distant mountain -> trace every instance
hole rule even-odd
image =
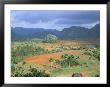
[[[11,37],[12,41],[15,40],[25,40],[34,38],[38,38],[42,39],[46,37],[48,33],[49,34],[52,34],[58,36],[56,37],[60,37],[61,33],[60,35],[61,32],[57,30],[53,29],[49,29],[37,28],[26,28],[18,27],[14,27],[16,28],[11,28]]]
[[[48,34],[52,34],[56,36],[60,39],[70,40],[79,39],[95,39],[100,38],[100,24],[96,24],[95,26],[90,29],[78,26],[74,26],[67,28],[65,28],[61,31],[59,31],[55,29],[50,29],[36,28],[29,28],[17,27],[13,28],[12,26],[11,31],[11,37],[12,41],[15,40],[25,40],[29,39],[36,38],[44,39],[47,35]]]
[[[95,26],[90,29],[78,26],[73,26],[69,28],[65,28],[61,31],[63,35],[64,38],[65,36],[65,39],[71,39],[69,40],[74,39],[96,39],[100,38],[100,24],[96,24]]]
[[[89,29],[83,27],[77,26],[71,26],[73,27],[63,29],[62,34],[64,35],[65,39],[73,39],[86,38],[87,37],[89,33]]]
[[[100,24],[96,24],[95,26],[90,29],[90,33],[88,34],[92,37],[90,38],[100,38]]]

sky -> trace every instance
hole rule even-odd
[[[99,23],[100,21],[100,11],[96,10],[12,10],[11,13],[11,27],[17,27],[32,28],[38,28],[53,29],[62,30],[63,28],[67,28],[73,26],[80,26],[84,27],[89,28],[93,27],[94,25]]]

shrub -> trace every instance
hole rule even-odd
[[[79,47],[75,48],[69,48],[72,50],[81,50],[81,48]]]
[[[55,53],[60,52],[62,51],[57,49],[53,49],[47,52],[50,53]]]
[[[54,62],[54,60],[55,59],[51,58],[50,57],[49,62]]]

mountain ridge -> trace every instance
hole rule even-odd
[[[84,27],[78,26],[70,26],[72,27],[62,29],[62,31],[56,30],[57,29],[52,29],[36,28],[31,28],[15,27],[16,28],[11,27],[11,34],[12,32],[11,37],[11,39],[12,41],[17,40],[25,40],[34,38],[38,38],[43,39],[45,38],[47,34],[52,34],[56,36],[60,39],[67,40],[72,40],[77,39],[75,40],[80,39],[96,39],[98,38],[99,40],[100,36],[100,24],[96,24],[95,26],[90,29]]]

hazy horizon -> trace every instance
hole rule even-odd
[[[89,11],[85,10],[83,11],[81,10],[12,10],[11,13],[11,27],[16,27],[31,28],[37,28],[52,29],[60,30],[60,32],[63,28],[67,28],[73,26],[79,26],[87,28],[90,28],[94,26],[99,23],[100,23],[100,11],[92,10],[87,10]]]

